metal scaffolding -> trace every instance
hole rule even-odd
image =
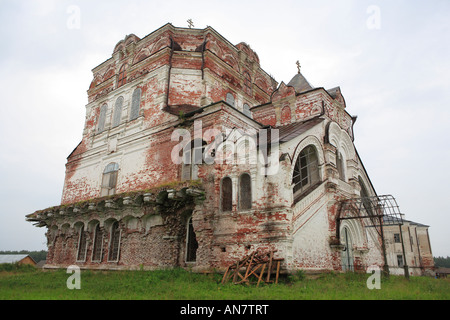
[[[342,220],[359,219],[363,221],[370,221],[365,223],[367,227],[374,227],[381,238],[382,242],[382,248],[384,260],[384,270],[387,275],[389,274],[389,267],[387,262],[385,241],[383,227],[386,226],[398,225],[400,230],[400,238],[403,252],[404,262],[405,277],[409,279],[409,273],[406,258],[403,238],[401,230],[401,226],[403,225],[403,214],[402,214],[395,198],[391,195],[384,195],[380,196],[353,198],[340,201],[340,204],[336,219],[336,238],[340,240],[340,225]]]

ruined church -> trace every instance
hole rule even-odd
[[[143,38],[130,34],[116,44],[111,57],[93,69],[93,79],[89,87],[84,128],[81,141],[67,158],[64,186],[60,205],[27,215],[27,220],[47,229],[48,252],[46,268],[55,268],[76,265],[89,269],[119,269],[188,267],[195,271],[221,270],[254,250],[271,250],[280,261],[283,271],[365,270],[370,266],[385,266],[386,256],[382,228],[387,219],[380,211],[380,200],[355,148],[353,127],[356,120],[347,110],[346,102],[339,87],[328,89],[311,85],[297,67],[288,83],[279,83],[262,68],[257,53],[246,43],[233,44],[211,27],[201,29],[181,28],[166,24]]]

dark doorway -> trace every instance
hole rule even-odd
[[[195,262],[196,260],[196,253],[198,248],[198,244],[194,230],[192,222],[192,216],[188,221],[187,234],[186,255],[186,262]]]

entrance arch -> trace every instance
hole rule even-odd
[[[350,231],[347,227],[344,227],[341,233],[341,242],[344,246],[344,250],[343,248],[341,255],[342,269],[345,272],[350,271],[354,271],[354,266],[353,245],[353,239],[352,235]]]

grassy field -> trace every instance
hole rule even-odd
[[[64,270],[50,271],[44,271],[30,267],[17,267],[0,268],[0,300],[375,300],[450,300],[450,279],[439,279],[420,277],[412,277],[409,281],[402,277],[391,276],[387,279],[381,278],[381,288],[369,290],[366,284],[369,274],[325,274],[312,278],[301,274],[281,279],[279,284],[262,285],[258,288],[254,285],[248,285],[221,284],[221,275],[215,274],[195,274],[182,269],[178,269],[159,271],[120,271],[112,272],[90,271],[81,271],[80,277],[81,289],[69,290],[66,284],[67,280],[71,275]]]

